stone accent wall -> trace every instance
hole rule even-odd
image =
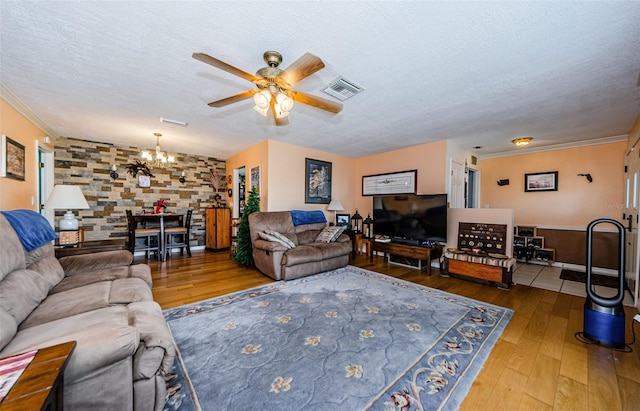
[[[134,214],[144,211],[151,212],[156,201],[163,198],[168,204],[167,211],[185,214],[190,207],[193,211],[191,227],[191,246],[205,245],[205,208],[213,206],[215,192],[208,179],[209,168],[217,168],[222,175],[226,175],[226,162],[214,158],[174,153],[168,153],[175,156],[175,162],[167,164],[165,168],[152,168],[151,186],[147,188],[139,188],[137,179],[128,174],[125,165],[140,159],[141,148],[120,146],[70,138],[60,138],[55,141],[55,184],[67,184],[80,186],[90,207],[88,210],[74,210],[84,231],[85,240],[99,240],[127,236],[126,210],[131,209]],[[113,164],[117,165],[118,178],[114,180],[109,176]],[[56,210],[56,226],[64,214],[64,210]],[[226,186],[221,188],[219,193],[223,200],[227,201]],[[179,183],[182,171],[185,171],[185,183]]]

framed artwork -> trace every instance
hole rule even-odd
[[[331,185],[332,163],[306,158],[305,161],[305,170],[306,174],[305,183],[305,203],[328,204],[331,200]]]
[[[2,135],[1,148],[2,157],[0,159],[0,176],[23,181],[25,180],[25,146],[10,138],[8,136]]]
[[[524,182],[525,192],[553,191],[558,191],[558,171],[554,171],[550,172],[533,173],[525,174],[525,178]]]
[[[139,175],[138,178],[138,186],[143,188],[147,188],[150,187],[150,176],[144,175]]]
[[[350,227],[350,215],[348,214],[336,214],[336,225],[339,226],[345,226]]]
[[[401,172],[363,176],[362,179],[362,196],[392,194],[416,194],[417,170],[410,170]]]
[[[250,189],[254,189],[255,188],[258,195],[258,197],[260,197],[260,193],[261,185],[260,186],[261,170],[260,165],[251,168],[250,171]]]

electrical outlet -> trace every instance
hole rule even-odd
[[[640,322],[640,314],[636,314],[634,317],[634,321],[635,320],[639,322]]]

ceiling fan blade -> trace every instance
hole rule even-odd
[[[244,100],[250,98],[255,94],[261,90],[259,89],[252,89],[254,90],[249,90],[230,97],[208,103],[209,107],[216,107],[218,108]]]
[[[325,65],[321,59],[309,53],[306,53],[291,64],[279,77],[291,86],[293,86],[305,78],[325,67]]]
[[[211,65],[217,68],[240,77],[253,82],[261,80],[261,78],[254,75],[246,72],[228,64],[222,61],[208,55],[204,53],[193,53],[192,57],[203,62]]]
[[[334,113],[338,113],[342,110],[343,106],[342,104],[330,100],[315,96],[309,95],[298,91],[293,91],[291,94],[294,101],[300,103],[316,107],[317,108]]]

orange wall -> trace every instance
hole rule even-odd
[[[270,169],[269,182],[271,197],[269,203],[269,211],[276,211],[296,209],[311,210],[321,209],[325,211],[328,221],[334,221],[333,212],[326,211],[328,204],[305,204],[305,180],[306,176],[305,163],[306,158],[328,162],[332,163],[332,171],[331,192],[332,198],[339,199],[345,208],[344,213],[354,214],[354,198],[351,190],[352,182],[355,178],[353,159],[348,157],[308,148],[293,145],[269,139],[269,153]]]
[[[624,163],[625,141],[584,147],[490,159],[480,160],[479,165],[481,172],[481,205],[489,204],[490,208],[513,208],[515,224],[583,228],[595,219],[604,217],[621,220],[623,195]],[[524,192],[524,174],[541,172],[558,171],[558,191],[548,192]],[[510,179],[510,185],[501,187],[496,184],[498,179]],[[591,173],[594,182],[588,183],[585,177],[576,175],[580,173]]]
[[[340,200],[348,213],[353,209],[353,195],[350,190],[353,179],[353,159],[346,157],[321,151],[293,145],[273,140],[266,140],[226,160],[227,174],[232,174],[233,170],[244,165],[248,174],[251,167],[261,163],[262,174],[261,193],[261,211],[278,211],[296,209],[316,210],[320,209],[324,211],[329,221],[333,221],[333,214],[326,211],[327,204],[305,204],[305,157],[332,163],[332,197]]]
[[[45,133],[22,115],[4,100],[0,98],[0,133],[25,146],[25,181],[8,178],[0,178],[0,210],[27,209],[37,211],[38,191],[37,161],[38,143],[53,150],[53,143],[46,145],[43,140]]]
[[[332,162],[332,197],[340,200],[345,209],[342,213],[353,214],[357,208],[363,217],[372,212],[372,197],[362,197],[362,176],[418,169],[417,188],[418,194],[445,193],[446,160],[446,141],[441,141],[356,159],[272,140],[267,140],[232,157],[227,160],[227,174],[232,174],[233,170],[244,165],[248,173],[248,169],[262,160],[262,190],[264,194],[261,198],[261,211],[276,211],[296,209],[314,210],[319,209],[325,211],[328,221],[334,221],[333,213],[326,211],[327,204],[305,204],[305,158]]]
[[[355,159],[355,177],[352,188],[355,199],[355,205],[363,217],[372,213],[372,196],[362,196],[362,176],[396,172],[417,169],[417,194],[437,194],[446,192],[447,148],[446,139],[436,142],[424,144],[387,152],[366,157]]]
[[[247,184],[246,189],[247,194],[245,198],[248,199],[249,186],[250,182],[250,169],[260,164],[261,172],[260,197],[260,208],[263,212],[268,210],[269,188],[267,183],[269,174],[268,147],[268,139],[261,142],[226,160],[226,167],[227,175],[234,175],[232,171],[245,166],[245,179]],[[233,205],[233,199],[227,199],[227,204],[232,207]],[[238,195],[235,191],[232,195]]]

